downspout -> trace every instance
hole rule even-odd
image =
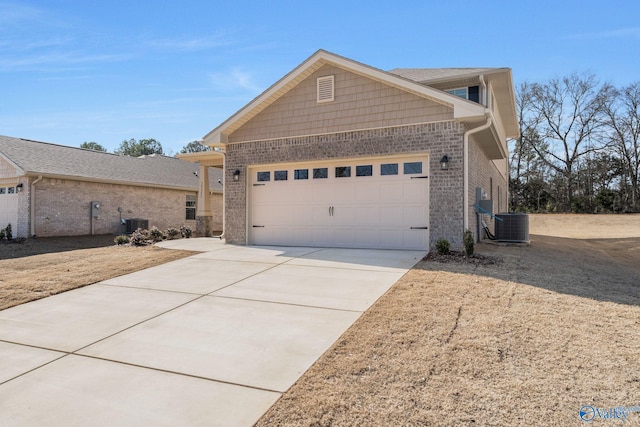
[[[30,225],[31,237],[35,237],[35,185],[43,179],[41,174],[36,180],[31,183],[30,190]]]
[[[468,187],[469,183],[469,136],[473,134],[484,130],[490,127],[492,123],[492,119],[490,114],[486,113],[486,122],[482,125],[472,129],[467,130],[463,135],[463,231],[469,229],[469,214],[468,210],[469,206],[469,191]]]
[[[226,153],[222,148],[218,152],[222,154],[223,158],[223,175],[222,184],[223,188],[222,193],[223,200],[222,201],[222,232],[219,236],[211,236],[216,238],[223,239],[225,235],[226,223],[226,178],[225,174],[226,168]]]

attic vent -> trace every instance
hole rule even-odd
[[[317,103],[325,102],[329,102],[334,100],[334,74],[329,76],[325,76],[317,78]]]

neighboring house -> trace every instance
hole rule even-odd
[[[508,197],[508,139],[519,135],[511,70],[506,68],[430,69],[397,69],[387,72],[320,50],[204,137],[203,143],[219,150],[225,164],[225,216],[224,233],[227,242],[240,244],[291,245],[369,248],[430,249],[438,239],[447,238],[454,248],[461,248],[464,229],[470,229],[477,237],[476,194],[492,199],[494,212],[506,210]],[[493,223],[489,215],[484,215],[491,228]]]
[[[222,229],[222,184],[218,182],[222,176],[220,169],[211,171],[208,192],[210,203],[207,209],[197,205],[200,166],[179,159],[158,155],[131,157],[10,137],[0,136],[0,229],[11,223],[14,237],[59,236],[124,233],[125,229],[122,220],[138,218],[148,220],[149,227],[156,226],[161,229],[185,225],[195,227],[196,209],[208,211],[212,217],[212,228],[218,230]]]

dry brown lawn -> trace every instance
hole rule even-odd
[[[476,245],[477,252],[500,261],[492,265],[421,261],[351,327],[283,397],[259,421],[257,426],[446,426],[583,425],[578,412],[584,404],[601,408],[640,406],[640,216],[601,216],[555,215],[531,217],[532,244],[528,247]],[[640,413],[630,413],[624,425],[640,425]],[[608,423],[597,419],[593,423]]]
[[[113,240],[114,236],[81,236],[66,238],[46,238],[30,239],[23,243],[0,244],[0,310],[13,306],[118,276],[192,255],[194,252],[163,249],[155,246],[137,247],[119,247],[114,245]]]

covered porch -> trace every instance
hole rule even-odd
[[[198,237],[209,237],[213,236],[214,228],[213,213],[211,209],[211,195],[210,168],[218,168],[223,170],[223,180],[224,182],[224,152],[220,151],[206,151],[205,152],[178,154],[176,157],[186,161],[199,164],[198,176],[199,180],[198,193],[196,207],[196,226],[195,235]],[[223,203],[222,207],[223,223],[223,228],[222,233],[224,233],[224,183],[222,181],[223,191]]]

